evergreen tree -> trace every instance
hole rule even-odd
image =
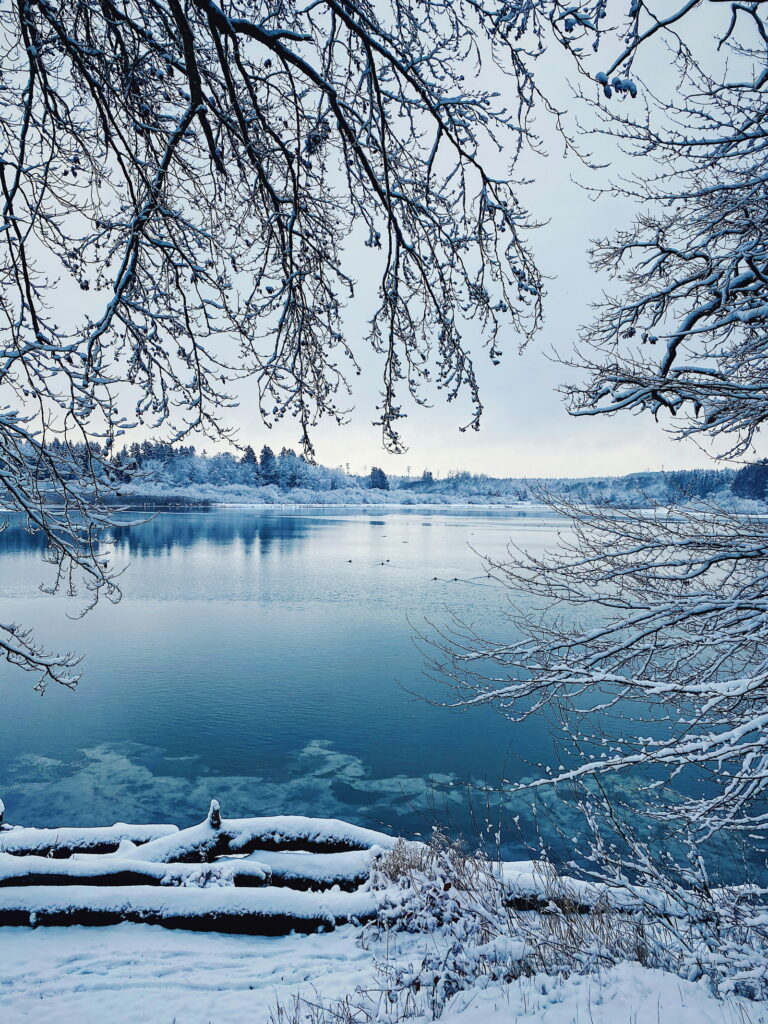
[[[369,483],[369,487],[372,489],[389,490],[389,484],[388,479],[383,470],[377,467],[372,467],[370,472]]]
[[[261,476],[265,483],[275,483],[277,480],[277,465],[274,453],[270,447],[265,445],[261,450],[260,459],[260,466]]]
[[[299,461],[294,450],[289,448],[283,447],[277,461],[277,476],[279,484],[281,488],[292,488],[297,486],[299,482]]]
[[[260,482],[259,460],[252,446],[248,445],[245,450],[240,460],[243,482],[249,485],[254,485]]]
[[[765,500],[768,483],[768,460],[763,459],[759,462],[745,466],[736,473],[732,483],[732,492],[737,496],[761,500]]]

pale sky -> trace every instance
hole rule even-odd
[[[528,236],[540,266],[548,278],[545,327],[522,355],[517,354],[518,340],[510,331],[501,365],[494,368],[481,350],[475,359],[485,410],[480,433],[459,431],[468,418],[468,403],[445,404],[439,398],[430,410],[403,403],[410,416],[400,425],[409,450],[400,457],[383,451],[379,429],[373,426],[380,383],[380,359],[362,346],[371,305],[366,306],[366,269],[371,250],[362,250],[353,263],[362,300],[348,311],[349,334],[364,373],[354,381],[354,411],[349,425],[321,424],[314,433],[318,461],[331,466],[349,464],[354,473],[378,465],[391,473],[420,473],[425,467],[442,476],[454,468],[505,476],[566,476],[615,475],[635,471],[708,466],[709,460],[693,441],[674,441],[650,416],[570,417],[557,390],[570,372],[547,356],[554,350],[569,352],[581,325],[588,321],[590,305],[610,283],[597,278],[586,263],[590,239],[629,225],[634,207],[627,201],[604,196],[595,203],[574,180],[598,184],[601,174],[586,170],[577,159],[565,158],[545,119],[539,118],[539,129],[548,141],[548,157],[526,154],[515,175],[536,180],[521,193],[534,220],[550,222]],[[246,392],[241,408],[231,413],[243,443],[296,447],[297,438],[293,424],[285,421],[271,432],[257,419]],[[550,91],[560,106],[575,107],[565,80],[572,67],[563,51],[552,51],[542,65]],[[604,176],[638,170],[638,161],[619,153],[612,142],[607,150],[590,141],[587,146],[602,157],[610,156],[612,165]],[[675,86],[664,52],[648,53],[655,89]],[[723,14],[706,15],[694,23],[704,44],[711,38],[709,26]],[[477,84],[502,91],[510,83],[490,70],[490,78]],[[507,160],[499,159],[496,170],[502,174]]]
[[[467,401],[446,405],[438,397],[431,409],[421,409],[412,402],[401,432],[409,448],[405,455],[395,456],[383,451],[379,429],[373,425],[379,389],[378,362],[374,354],[362,351],[363,376],[354,380],[354,408],[349,425],[321,424],[314,433],[318,460],[326,465],[350,465],[355,472],[377,464],[392,473],[420,473],[426,466],[441,476],[454,468],[505,476],[562,476],[613,475],[632,471],[705,465],[708,460],[695,444],[671,440],[649,416],[569,417],[557,388],[566,380],[569,371],[546,356],[554,349],[569,350],[579,325],[589,319],[589,301],[599,298],[601,285],[586,265],[585,254],[590,237],[606,232],[627,213],[627,205],[606,198],[594,204],[569,178],[573,166],[559,157],[539,162],[535,213],[552,221],[535,232],[533,243],[543,272],[556,279],[549,281],[545,328],[521,355],[517,353],[518,338],[510,332],[501,366],[493,367],[482,350],[475,359],[485,408],[480,432],[459,431],[470,415]],[[250,412],[247,400],[230,415],[240,429],[242,440],[258,445],[295,446],[297,438],[290,421],[269,431]],[[360,334],[366,329],[361,317]]]
[[[519,339],[512,330],[502,341],[504,355],[501,365],[493,368],[480,344],[472,347],[485,410],[480,433],[459,431],[471,415],[467,400],[446,404],[438,395],[432,408],[422,409],[401,395],[408,418],[401,422],[401,432],[409,450],[399,457],[384,451],[379,428],[373,426],[381,385],[382,360],[364,342],[375,301],[376,276],[371,250],[357,245],[346,268],[357,278],[357,297],[346,313],[347,336],[363,371],[355,378],[350,422],[343,427],[324,421],[313,434],[318,461],[329,466],[349,466],[353,472],[365,472],[375,464],[394,474],[419,474],[427,467],[439,476],[458,469],[503,476],[572,476],[617,475],[635,471],[686,468],[709,465],[709,460],[693,441],[680,442],[670,438],[651,416],[570,417],[557,390],[570,372],[549,357],[554,349],[567,354],[576,340],[579,327],[590,320],[590,306],[611,283],[597,278],[587,265],[590,238],[608,235],[630,223],[634,207],[628,201],[605,196],[594,202],[577,181],[591,186],[640,168],[637,161],[619,152],[611,140],[607,147],[590,138],[584,144],[602,160],[610,159],[612,165],[603,172],[590,171],[572,156],[564,159],[562,146],[545,115],[536,122],[549,153],[543,157],[527,151],[516,169],[515,177],[534,180],[520,194],[534,221],[549,222],[527,236],[542,271],[548,278],[544,329],[521,355],[517,353]],[[296,421],[287,417],[271,431],[261,422],[253,392],[244,383],[238,408],[226,412],[225,421],[237,428],[242,445],[299,448]],[[574,68],[562,49],[555,49],[535,65],[538,77],[560,109],[578,110],[582,123],[591,116],[573,100],[567,80]],[[659,48],[646,51],[656,92],[674,88],[675,82],[665,53]],[[505,95],[513,85],[490,62],[477,84]],[[706,44],[712,37],[711,27],[729,12],[704,10],[701,17],[690,21]],[[69,313],[82,313],[83,293],[74,290],[64,299]],[[489,167],[499,177],[508,171],[508,157],[494,153]],[[214,449],[204,438],[194,439],[200,449]],[[128,441],[147,436],[137,431]]]

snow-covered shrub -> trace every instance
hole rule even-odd
[[[402,1019],[428,1012],[436,1020],[452,997],[482,977],[496,981],[510,981],[527,972],[525,941],[511,929],[507,895],[494,865],[483,857],[467,855],[459,844],[450,843],[438,832],[429,846],[400,843],[380,859],[371,882],[384,888],[397,887],[399,894],[383,904],[377,920],[366,927],[361,941],[385,945],[386,933],[403,932],[433,936],[436,940],[417,959],[383,958],[378,965],[391,1010],[399,1010]]]
[[[357,991],[339,1004],[297,999],[290,1009],[281,1008],[273,1024],[394,1024],[416,1018],[437,1020],[461,991],[512,982],[524,976],[561,978],[577,974],[594,974],[627,962],[660,969],[706,985],[715,994],[768,999],[768,914],[762,912],[760,889],[702,887],[691,874],[687,888],[649,863],[642,881],[632,883],[603,864],[600,879],[563,878],[547,863],[507,865],[468,852],[437,832],[429,845],[400,842],[377,861],[370,882],[384,894],[378,918],[364,927],[359,941],[376,955],[378,985]]]
[[[563,878],[545,861],[532,866],[529,874],[466,852],[438,835],[431,845],[408,852],[397,848],[382,858],[374,884],[399,886],[403,896],[385,903],[376,922],[367,927],[364,941],[380,940],[386,932],[420,932],[434,939],[418,965],[384,962],[379,966],[393,996],[415,991],[425,993],[425,1008],[436,1014],[454,993],[483,979],[510,980],[525,975],[587,973],[628,961],[668,971],[692,981],[704,979],[720,994],[734,993],[752,999],[768,999],[768,916],[765,890],[757,886],[726,887],[710,886],[692,850],[690,866],[673,874],[652,861],[647,851],[638,851],[633,880],[623,871],[614,872],[606,856],[589,880]]]

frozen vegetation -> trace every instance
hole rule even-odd
[[[250,446],[240,453],[201,454],[194,448],[144,442],[122,450],[112,459],[107,475],[119,501],[154,503],[212,503],[266,505],[474,505],[507,506],[537,500],[543,490],[562,498],[621,506],[642,507],[650,503],[668,504],[701,500],[748,507],[764,500],[768,473],[761,462],[738,471],[729,469],[631,473],[620,477],[602,477],[543,479],[487,475],[458,470],[438,479],[428,468],[418,475],[388,475],[375,466],[364,476],[312,463],[288,448],[276,454],[266,445],[258,456]]]
[[[53,928],[43,931],[0,929],[0,985],[3,991],[3,1024],[102,1024],[106,1021],[135,1024],[287,1024],[295,1019],[295,1000],[331,1005],[359,987],[376,985],[375,951],[360,945],[358,928],[345,926],[330,934],[269,938],[210,933],[172,932],[147,925],[124,924],[105,929]],[[452,997],[441,1020],[446,1024],[645,1024],[762,1024],[766,1019],[759,1006],[736,996],[721,1002],[705,984],[627,962],[590,975],[552,976],[540,974],[475,986]],[[400,944],[404,963],[422,954],[430,941],[415,936]],[[330,1024],[345,1023],[345,1017],[328,1017]],[[431,1019],[428,1014],[415,1019],[418,1024]],[[313,1020],[323,1021],[318,1009]]]

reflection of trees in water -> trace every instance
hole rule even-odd
[[[133,525],[114,527],[106,539],[113,544],[116,552],[128,556],[168,553],[206,543],[225,546],[239,541],[249,553],[257,544],[261,553],[265,554],[276,544],[289,546],[309,535],[311,521],[307,517],[277,516],[244,512],[210,513],[198,511],[188,514],[172,514],[162,513],[152,518],[144,518],[146,513],[127,513],[140,521]],[[0,532],[0,554],[43,553],[47,545],[45,536],[41,532],[29,533],[18,518],[9,517],[6,529]]]
[[[5,529],[0,531],[0,553],[15,554],[27,552],[34,552],[41,553],[45,551],[48,545],[47,539],[43,533],[39,531],[31,533],[25,529],[17,517],[7,516]]]
[[[285,512],[223,511],[219,509],[198,509],[188,513],[149,512],[145,510],[126,511],[124,519],[138,524],[113,527],[107,538],[124,556],[169,553],[175,549],[187,549],[204,542],[224,546],[236,541],[240,541],[248,552],[256,545],[265,554],[277,543],[290,547],[293,542],[305,539],[318,523],[330,524],[337,521],[332,514],[313,517],[294,515]],[[30,533],[24,528],[20,517],[11,514],[0,518],[7,523],[6,529],[0,531],[0,554],[43,553],[47,545],[42,532]],[[541,510],[472,511],[471,516],[490,520],[501,519],[542,518]],[[431,514],[427,509],[397,508],[397,515],[423,519]],[[467,511],[440,507],[439,516],[449,519],[466,517]],[[386,526],[384,519],[370,519],[371,526]],[[362,517],[370,514],[369,510],[359,510]],[[349,515],[357,510],[345,510]]]
[[[262,515],[249,512],[238,513],[234,512],[218,513],[195,512],[190,514],[160,514],[137,525],[117,527],[112,530],[110,538],[117,552],[129,555],[146,555],[170,552],[208,543],[224,547],[238,541],[249,553],[256,545],[264,555],[276,544],[289,546],[307,537],[310,530],[310,520],[304,517]]]

